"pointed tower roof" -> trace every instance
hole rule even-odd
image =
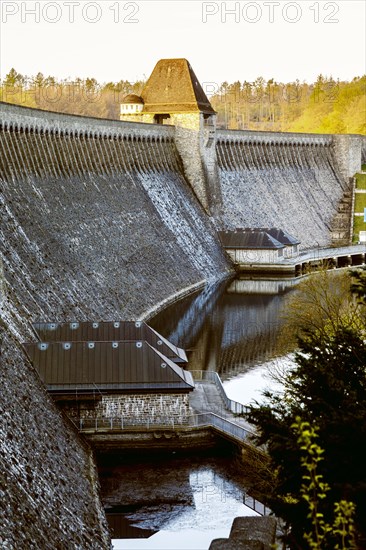
[[[161,59],[156,65],[141,94],[144,102],[144,106],[143,113],[178,113],[201,112],[207,114],[216,114],[201,86],[192,68],[186,59]]]

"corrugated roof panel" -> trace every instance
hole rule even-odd
[[[62,323],[34,323],[33,326],[39,336],[41,341],[50,342],[75,341],[113,341],[136,340],[145,340],[158,349],[165,355],[176,362],[187,362],[187,357],[184,350],[174,345],[144,322],[140,321],[113,321],[107,322],[84,322]]]
[[[65,347],[65,343],[54,342],[49,344],[35,343],[24,344],[27,354],[43,380],[51,391],[66,387],[71,391],[76,389],[83,390],[97,386],[102,391],[108,389],[121,390],[140,387],[154,390],[155,386],[160,388],[184,390],[188,391],[194,387],[193,380],[185,375],[182,369],[146,342],[119,342],[117,347],[113,346],[113,342],[90,342],[71,342]]]
[[[300,241],[286,232],[281,229],[275,228],[270,228],[265,230],[271,235],[278,241],[286,245],[296,245],[300,244]]]
[[[245,249],[275,249],[284,248],[284,245],[275,239],[264,230],[256,229],[250,229],[252,230],[232,231],[220,231],[219,236],[224,247],[224,248]]]

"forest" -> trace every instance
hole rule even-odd
[[[319,133],[366,134],[366,75],[354,78],[350,82],[319,75],[315,83],[299,82],[281,83],[259,77],[253,82],[243,81],[212,86],[211,102],[218,115],[217,123],[219,128],[251,130]],[[145,81],[130,82],[124,79],[117,82],[99,83],[95,78],[57,79],[51,76],[45,76],[40,72],[34,76],[26,76],[18,73],[13,67],[0,83],[0,100],[25,106],[65,113],[69,113],[111,119],[119,119],[120,104],[128,93],[141,94]]]

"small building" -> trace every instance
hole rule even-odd
[[[284,252],[284,258],[292,258],[297,257],[299,253],[299,249],[300,241],[283,230],[278,228],[264,228],[263,231],[265,231],[279,242],[285,245]]]
[[[189,62],[181,58],[159,60],[141,92],[141,96],[130,94],[125,97],[121,106],[120,120],[164,124],[169,124],[198,130],[202,125],[215,126],[216,113],[212,107],[193,70]]]
[[[185,58],[160,59],[154,68],[141,93],[141,97],[132,95],[126,96],[121,105],[120,120],[174,126],[175,144],[182,159],[186,178],[206,212],[211,213],[211,209],[217,208],[220,195],[216,169],[216,114],[189,62]]]
[[[78,342],[68,342],[40,342],[24,344],[25,351],[47,389],[58,404],[75,422],[85,422],[91,419],[115,419],[126,424],[134,425],[148,421],[154,423],[175,420],[176,424],[184,422],[190,412],[188,394],[195,388],[191,372],[184,370],[145,341],[101,342],[94,341]]]
[[[128,120],[131,116],[135,117],[135,116],[140,114],[143,109],[144,103],[142,97],[134,94],[128,94],[123,100],[123,102],[120,107],[120,114],[121,120]]]
[[[40,340],[46,342],[81,342],[89,341],[100,342],[133,340],[146,341],[155,348],[172,361],[176,363],[187,363],[188,359],[185,350],[174,345],[151,327],[142,321],[104,321],[102,322],[80,322],[58,323],[44,323],[46,322],[33,323],[33,327],[38,335]]]
[[[243,268],[250,267],[257,268],[255,267],[266,266],[269,270],[271,265],[280,264],[285,259],[295,257],[299,254],[299,241],[281,229],[275,228],[238,228],[234,230],[219,231],[219,236],[223,246],[235,265]]]

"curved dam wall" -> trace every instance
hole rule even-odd
[[[108,318],[112,317],[135,318],[162,299],[201,280],[213,278],[229,268],[213,227],[185,180],[179,156],[174,145],[174,129],[168,127],[118,122],[113,123],[64,115],[58,115],[14,107],[0,111],[0,166],[2,214],[1,247],[5,276],[11,289],[22,293],[22,308],[33,317],[74,319],[84,317]]]
[[[280,227],[300,239],[302,248],[335,244],[348,244],[350,237],[350,226],[352,202],[352,185],[351,178],[360,167],[361,138],[350,136],[341,136],[306,134],[289,134],[219,130],[217,134],[217,143],[216,147],[222,198],[222,225],[227,228],[244,227]]]
[[[0,436],[4,443],[0,461],[2,523],[0,546],[6,548],[109,548],[108,534],[97,490],[96,474],[90,449],[80,441],[78,434],[57,411],[23,352],[20,342],[35,338],[29,323],[36,320],[112,319],[140,317],[159,302],[189,286],[224,274],[230,269],[213,227],[185,179],[180,159],[174,144],[174,129],[149,125],[114,122],[38,111],[0,103],[0,224],[1,356],[0,380],[2,387],[0,404],[2,421]]]

